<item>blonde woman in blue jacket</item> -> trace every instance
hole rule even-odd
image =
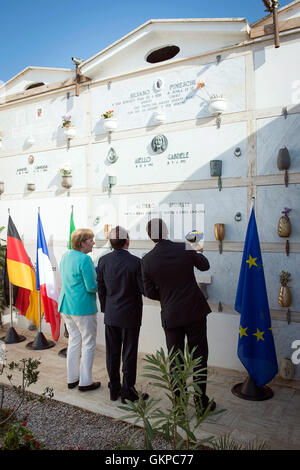
[[[92,369],[96,344],[97,322],[97,312],[96,297],[97,285],[95,268],[92,259],[87,255],[92,251],[94,244],[94,233],[88,229],[78,229],[73,232],[71,238],[71,249],[63,255],[59,268],[62,281],[62,287],[59,300],[58,310],[62,315],[66,325],[69,335],[67,357],[68,388],[72,389],[78,385],[79,391],[85,391],[94,390],[100,387],[100,382],[93,382],[92,375]]]

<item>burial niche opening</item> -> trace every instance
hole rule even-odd
[[[172,45],[170,46],[165,46],[155,50],[148,54],[146,58],[147,62],[152,63],[156,63],[168,60],[174,57],[180,52],[180,48],[178,46]]]

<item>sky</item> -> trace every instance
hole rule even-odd
[[[267,14],[262,0],[107,0],[50,0],[46,1],[34,0],[0,0],[1,23],[0,30],[0,83],[5,82],[29,66],[74,68],[71,57],[78,57],[85,60],[92,56],[146,22],[151,19],[182,18],[211,18],[234,17],[246,18],[249,24],[259,19]],[[292,0],[280,0],[280,7],[287,5]]]

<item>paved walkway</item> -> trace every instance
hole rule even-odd
[[[250,442],[264,441],[272,449],[293,450],[300,450],[300,381],[285,381],[278,379],[270,384],[275,396],[268,401],[253,402],[240,399],[231,393],[232,386],[244,380],[246,374],[231,370],[218,368],[209,368],[207,392],[209,396],[214,398],[217,404],[217,409],[226,409],[222,413],[207,418],[197,433],[198,437],[229,435],[236,440],[242,440]],[[102,384],[100,389],[84,393],[77,391],[79,389],[69,390],[66,385],[66,359],[58,355],[59,351],[67,345],[67,341],[64,337],[51,349],[35,351],[26,349],[26,345],[35,338],[36,332],[18,329],[18,333],[26,336],[26,341],[16,344],[7,345],[7,363],[30,357],[41,361],[39,378],[38,383],[30,387],[30,391],[40,394],[46,386],[54,387],[55,399],[67,403],[114,418],[121,416],[124,412],[117,407],[121,401],[110,402],[107,385],[108,381],[105,364],[105,347],[97,346],[93,372],[94,380],[100,380]],[[153,386],[149,380],[141,376],[144,363],[142,354],[139,354],[137,389],[147,392],[153,397],[162,399],[161,405],[166,406],[167,402],[161,390]],[[0,382],[8,383],[5,372],[0,378]],[[5,331],[0,333],[1,337],[5,335]]]

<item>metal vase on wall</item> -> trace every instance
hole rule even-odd
[[[220,192],[222,188],[221,176],[222,172],[222,160],[211,160],[210,163],[210,173],[211,177],[218,177],[218,186]]]
[[[277,158],[277,165],[279,170],[281,170],[285,171],[284,178],[285,185],[287,188],[288,184],[288,170],[290,167],[291,161],[289,152],[287,148],[285,147],[284,147],[279,150]]]
[[[279,236],[283,238],[287,238],[290,236],[291,232],[291,225],[289,217],[289,213],[291,209],[285,207],[283,211],[282,212],[283,216],[280,217],[277,230]],[[290,241],[286,240],[286,247],[285,251],[287,256],[289,255],[289,242]]]
[[[219,241],[219,253],[222,254],[223,249],[222,242],[224,238],[225,234],[225,228],[224,224],[220,223],[216,223],[214,226],[214,232],[216,240]]]

